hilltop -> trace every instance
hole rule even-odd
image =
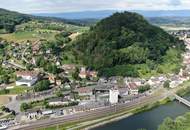
[[[23,14],[11,11],[10,11],[3,9],[0,8],[0,33],[14,32],[15,26],[28,21],[32,18],[28,15]]]
[[[81,36],[80,36],[76,42],[75,47],[78,58],[82,59],[83,63],[92,68],[99,70],[101,75],[108,76],[118,75],[127,76],[139,76],[146,75],[152,73],[162,73],[174,71],[176,72],[180,68],[181,52],[184,51],[185,46],[184,46],[183,42],[172,36],[160,28],[152,25],[148,23],[148,21],[144,19],[144,17],[136,13],[125,12],[121,13],[116,13],[109,17],[102,20],[98,22],[96,26],[91,28],[89,32],[85,33]]]

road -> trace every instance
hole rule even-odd
[[[25,125],[16,126],[10,129],[11,130],[32,130],[36,129],[50,126],[54,125],[63,124],[71,122],[82,121],[91,120],[97,118],[99,118],[113,114],[116,112],[120,112],[125,110],[125,111],[134,109],[142,106],[147,105],[151,103],[155,103],[157,101],[165,98],[169,96],[168,93],[156,94],[149,96],[143,97],[139,99],[133,100],[132,102],[126,103],[121,103],[117,105],[113,106],[103,107],[105,108],[100,108],[95,110],[83,112],[71,115],[65,116],[58,118],[47,119],[25,124]]]

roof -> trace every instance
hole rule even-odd
[[[65,98],[61,97],[57,98],[53,98],[47,101],[50,102],[68,102],[69,100]]]
[[[20,76],[30,76],[34,77],[38,76],[39,73],[34,71],[19,71],[15,73],[17,74],[15,75]]]
[[[81,93],[88,93],[92,92],[92,88],[86,87],[83,87],[75,89],[76,92]]]
[[[138,85],[137,87],[136,83],[129,83],[128,86],[129,89],[138,89]]]

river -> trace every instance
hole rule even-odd
[[[171,102],[153,109],[152,110],[137,114],[122,120],[101,126],[94,129],[92,130],[137,130],[143,128],[144,128],[147,130],[157,130],[158,127],[163,121],[166,117],[176,118],[178,116],[185,114],[186,112],[190,112],[190,108],[189,108],[182,104],[176,101],[172,101],[174,102]],[[185,98],[190,101],[190,94],[189,94],[184,97]]]

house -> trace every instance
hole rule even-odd
[[[149,84],[151,86],[160,86],[163,82],[167,80],[167,78],[163,76],[160,76],[156,77],[152,76],[147,82],[147,84]]]
[[[62,64],[62,69],[67,70],[75,70],[75,65],[73,64],[64,64],[63,66]]]
[[[98,73],[96,72],[98,71],[92,71],[88,70],[87,72],[87,76],[94,78],[97,78]]]
[[[38,80],[39,73],[38,72],[30,71],[20,71],[16,72],[16,74],[17,78],[21,78],[20,79],[16,81],[16,85],[18,86],[23,85],[27,85],[29,87],[35,84]]]
[[[84,79],[88,77],[95,78],[97,78],[97,74],[99,74],[95,71],[88,70],[87,71],[85,67],[82,67],[80,71],[79,76],[80,78]]]
[[[117,89],[119,90],[119,95],[121,96],[125,96],[129,95],[129,89],[126,87],[122,88]]]
[[[57,106],[64,105],[68,105],[69,104],[69,100],[65,98],[61,97],[57,98],[55,98],[48,100],[48,104],[51,106]]]
[[[82,67],[80,71],[79,76],[80,78],[85,79],[87,76],[86,68],[84,67]]]
[[[55,76],[50,74],[48,77],[48,79],[52,85],[53,84],[56,82],[56,77]]]
[[[128,77],[124,79],[126,85],[128,85],[130,83],[134,83],[138,86],[140,86],[144,84],[145,80],[138,78],[134,78]]]
[[[56,80],[56,84],[57,86],[61,86],[62,82],[61,80]]]
[[[170,88],[174,88],[178,86],[183,83],[183,81],[179,76],[175,76],[175,75],[171,77],[170,82]]]
[[[37,118],[37,116],[42,114],[41,110],[37,109],[29,109],[28,111],[27,109],[26,116],[30,119]]]
[[[137,95],[138,93],[139,86],[137,84],[133,83],[129,83],[127,87],[128,87],[129,91],[129,94],[133,95]]]
[[[79,96],[92,96],[93,94],[92,88],[86,87],[83,87],[75,89],[75,92],[77,92]]]

